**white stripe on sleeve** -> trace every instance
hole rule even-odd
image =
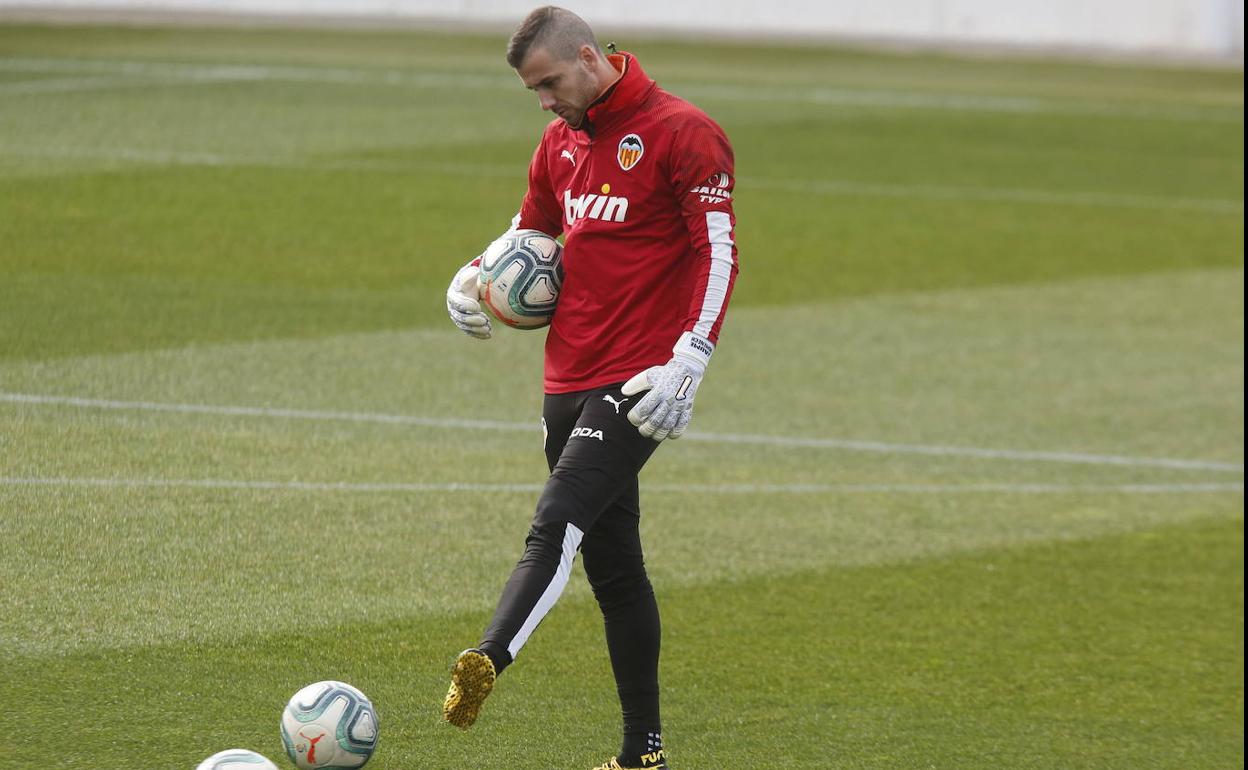
[[[733,243],[731,235],[731,221],[728,213],[713,211],[706,214],[708,238],[711,246],[711,260],[710,273],[699,318],[694,327],[693,332],[701,337],[709,339],[712,328],[721,315],[726,298],[733,265]]]

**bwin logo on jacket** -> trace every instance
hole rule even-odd
[[[570,225],[581,219],[587,218],[605,221],[624,222],[629,204],[628,198],[622,197],[586,193],[576,197],[572,197],[569,190],[565,190],[564,196],[565,220]]]

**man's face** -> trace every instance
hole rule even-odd
[[[574,128],[580,125],[589,106],[598,96],[600,91],[592,64],[596,59],[590,46],[584,46],[575,58],[568,60],[557,60],[544,47],[531,50],[516,71],[525,86],[537,93],[541,108],[553,112]]]

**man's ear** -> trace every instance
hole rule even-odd
[[[581,63],[591,71],[595,69],[598,61],[602,54],[595,48],[588,44],[584,44],[578,49],[577,56]]]

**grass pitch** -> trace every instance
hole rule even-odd
[[[1243,762],[1243,73],[618,39],[662,84],[702,105],[725,126],[737,149],[741,280],[688,437],[661,448],[643,475],[644,535],[664,617],[665,731],[677,768],[1228,768]],[[523,192],[524,170],[544,118],[501,61],[502,39],[402,32],[85,28],[0,25],[0,691],[22,714],[9,766],[22,768],[187,767],[228,746],[249,746],[283,763],[276,723],[285,700],[308,681],[343,678],[372,696],[381,715],[381,747],[369,767],[589,768],[617,748],[618,714],[596,608],[579,576],[466,734],[438,722],[450,661],[480,633],[520,547],[545,467],[540,450],[540,333],[501,332],[486,344],[464,338],[444,320],[442,294],[452,272],[506,226]]]

